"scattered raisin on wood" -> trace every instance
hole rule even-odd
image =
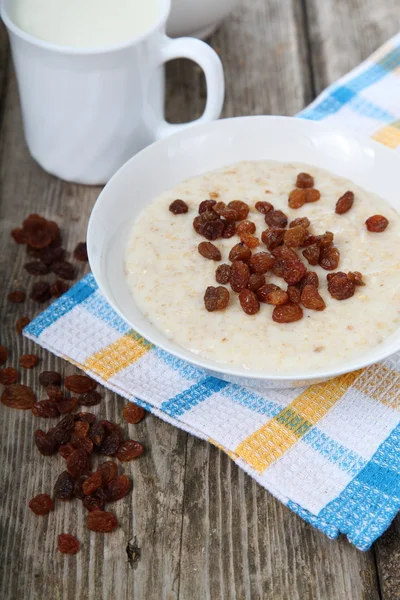
[[[20,303],[24,302],[26,295],[24,291],[22,290],[14,290],[8,294],[8,301],[12,303]]]
[[[24,316],[18,319],[15,326],[18,334],[22,334],[23,329],[30,323],[30,319],[28,317]]]
[[[86,242],[79,242],[76,246],[74,250],[73,255],[75,259],[82,262],[88,262],[87,246]]]

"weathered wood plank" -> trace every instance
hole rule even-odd
[[[121,527],[112,535],[103,537],[89,532],[85,527],[85,511],[79,502],[58,503],[55,512],[44,518],[36,518],[27,508],[28,500],[39,492],[50,492],[63,463],[62,459],[41,457],[33,445],[33,431],[38,427],[48,428],[50,424],[34,418],[31,413],[10,410],[0,404],[1,420],[1,450],[2,492],[0,496],[1,543],[0,596],[5,599],[75,598],[79,600],[150,598],[176,598],[179,575],[179,556],[186,434],[150,416],[137,426],[129,426],[130,434],[143,442],[149,452],[139,460],[124,466],[125,472],[133,477],[134,485],[132,496],[114,505]],[[0,275],[3,286],[1,313],[1,343],[11,350],[11,364],[16,365],[20,354],[29,351],[37,351],[41,359],[40,368],[22,373],[22,380],[39,391],[38,374],[41,369],[55,369],[67,374],[74,369],[15,333],[15,320],[23,314],[32,316],[44,308],[28,300],[22,305],[12,305],[6,301],[7,292],[20,285],[28,290],[34,279],[23,273],[22,266],[26,259],[23,248],[10,242],[9,231],[31,212],[38,212],[56,220],[62,226],[66,247],[70,250],[85,237],[87,219],[100,189],[64,183],[43,172],[30,158],[23,140],[15,81],[12,76],[9,81],[0,146],[0,188],[1,208]],[[77,533],[83,549],[75,558],[58,555],[56,548],[57,535],[63,531]],[[124,401],[111,392],[105,392],[102,405],[92,410],[105,418],[119,422]],[[142,556],[133,569],[128,566],[126,548],[129,540],[136,538]],[[88,269],[80,266],[80,276]]]
[[[357,65],[391,37],[398,32],[400,23],[400,0],[391,0],[383,2],[374,2],[374,0],[344,0],[340,2],[329,0],[322,3],[317,0],[305,0],[308,18],[314,82],[317,93],[318,92]],[[400,517],[397,517],[391,528],[374,546],[378,568],[380,590],[382,600],[394,600],[400,598],[400,575],[394,566],[400,562]]]

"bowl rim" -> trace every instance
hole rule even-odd
[[[170,341],[162,332],[165,340],[154,342],[151,335],[141,333],[141,328],[134,325],[113,302],[103,285],[102,277],[97,275],[91,259],[91,252],[94,224],[99,206],[103,202],[108,188],[125,170],[129,170],[138,157],[142,157],[152,153],[154,148],[163,145],[167,148],[171,141],[176,142],[189,136],[202,136],[210,129],[221,127],[229,127],[230,123],[240,121],[245,122],[251,120],[287,122],[288,121],[301,121],[311,128],[318,129],[322,132],[340,134],[357,142],[364,147],[372,148],[376,152],[396,160],[395,153],[372,139],[355,132],[336,126],[295,116],[254,115],[248,116],[224,118],[209,123],[197,124],[173,134],[146,147],[128,160],[111,178],[100,193],[90,214],[87,231],[87,239],[88,259],[91,271],[100,290],[114,311],[129,325],[142,336],[156,347],[198,368],[209,372],[213,371],[216,377],[221,376],[222,379],[231,377],[240,380],[253,380],[259,382],[266,382],[287,383],[301,380],[303,385],[324,381],[365,368],[382,361],[400,350],[400,339],[398,348],[394,349],[390,348],[371,355],[368,359],[360,360],[349,368],[342,364],[313,373],[267,373],[219,363],[195,354],[175,343],[176,348],[171,348]],[[157,329],[149,320],[151,326]]]

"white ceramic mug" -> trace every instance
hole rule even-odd
[[[123,163],[148,144],[195,123],[206,122],[219,118],[222,109],[224,94],[224,80],[222,64],[218,56],[207,44],[192,38],[169,39],[165,33],[166,22],[170,11],[170,0],[159,0],[158,20],[149,31],[121,45],[92,49],[79,49],[55,45],[35,37],[19,29],[10,17],[12,0],[2,0],[2,18],[9,32],[13,59],[17,76],[26,140],[33,158],[47,171],[65,180],[87,184],[101,184],[107,182]],[[201,118],[188,124],[172,125],[164,120],[164,62],[181,57],[189,58],[199,64],[205,73],[208,93],[206,108]]]

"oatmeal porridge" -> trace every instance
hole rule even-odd
[[[187,180],[156,198],[139,216],[134,224],[125,258],[127,280],[134,300],[146,318],[169,338],[193,353],[223,364],[282,374],[334,366],[378,345],[400,325],[400,216],[385,201],[342,178],[309,165],[258,161],[240,163]],[[245,202],[249,210],[239,214]]]

